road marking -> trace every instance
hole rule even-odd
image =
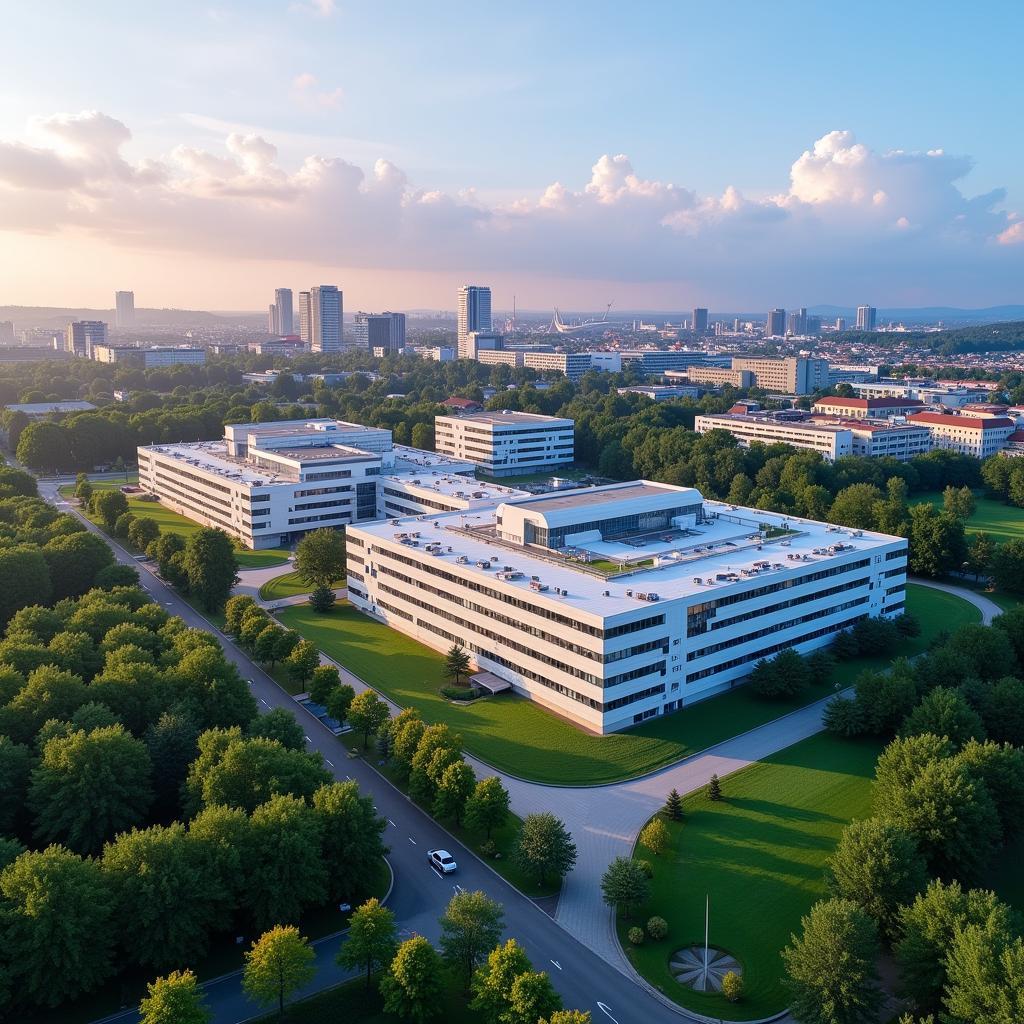
[[[346,779],[347,781],[351,781],[352,779],[353,778],[349,775],[346,775]]]
[[[327,765],[332,768],[334,767],[333,763],[328,759],[325,758],[324,760]]]
[[[393,827],[397,827],[394,822],[390,819],[387,819],[388,823],[389,824]]]
[[[602,1003],[603,1002],[598,1001],[596,1005],[614,1024],[618,1024],[618,1022],[611,1013],[610,1009],[607,1005]]]
[[[414,844],[412,845],[417,845],[415,838],[414,840],[411,836],[409,837],[408,838],[410,843]]]
[[[260,698],[261,703],[265,706],[269,706],[267,701],[263,698]]]
[[[560,963],[554,960],[550,960],[549,962],[554,965],[557,969],[562,970]]]
[[[454,891],[459,894],[465,893],[467,891],[459,884],[457,883],[453,885]]]
[[[307,734],[305,737],[304,735],[305,740],[307,743],[311,743],[311,741]]]

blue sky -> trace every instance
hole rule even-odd
[[[1024,148],[1019,127],[1024,87],[1011,50],[1024,31],[1024,4],[992,3],[976,9],[953,3],[369,3],[322,0],[206,4],[101,2],[17,4],[5,12],[6,57],[0,71],[0,137],[17,167],[58,144],[39,120],[97,110],[129,133],[114,142],[104,128],[105,156],[72,154],[78,172],[89,163],[85,197],[69,210],[49,197],[22,197],[13,213],[0,202],[0,270],[14,273],[13,286],[42,301],[28,268],[94,246],[94,268],[69,301],[108,291],[103,274],[138,273],[146,288],[161,283],[168,302],[210,304],[208,270],[220,260],[230,304],[254,305],[273,276],[332,272],[358,283],[370,303],[398,295],[393,304],[449,306],[443,291],[465,274],[484,273],[542,305],[562,296],[595,301],[617,287],[638,302],[683,306],[698,293],[733,308],[777,302],[855,302],[850,285],[881,303],[942,300],[964,305],[1018,300],[1024,233],[1005,217],[1024,210]],[[379,157],[402,173],[402,209],[417,208],[412,225],[387,203],[356,211],[366,193],[315,192],[351,209],[336,225],[344,245],[318,235],[302,205],[308,177],[292,178],[312,155],[344,161],[371,175]],[[816,181],[794,188],[792,166],[816,141],[835,131],[851,132],[811,171],[829,174],[859,160],[863,180],[823,196]],[[212,184],[212,164],[181,166],[181,148],[224,160],[230,133],[271,143],[274,156],[239,157],[249,178]],[[640,186],[601,192],[589,213],[580,210],[597,161],[621,154]],[[116,214],[96,208],[112,195],[95,166],[111,167],[111,146],[136,175]],[[872,240],[858,227],[854,205],[883,191],[892,213]],[[556,181],[576,197],[562,203],[559,233],[534,207]],[[151,208],[180,201],[183,188],[190,196],[172,231]],[[893,223],[903,232],[898,252],[868,265]],[[946,156],[899,169],[884,157],[893,151]],[[269,179],[276,179],[274,204],[295,203],[294,218],[266,215]],[[622,204],[655,188],[680,187],[627,213]],[[138,177],[143,160],[169,168],[160,183]],[[731,186],[748,203],[704,207]],[[239,237],[237,248],[203,234],[204,223]],[[242,202],[264,230],[238,230]],[[602,238],[623,257],[594,258],[594,242]],[[32,179],[11,171],[6,186],[31,191]],[[847,249],[847,258],[820,266],[831,245]],[[997,190],[980,211],[967,200]],[[381,223],[401,258],[380,243]],[[245,258],[245,274],[225,261]],[[181,253],[197,271],[183,274]]]

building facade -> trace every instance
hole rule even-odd
[[[206,350],[200,347],[182,346],[177,347],[167,346],[144,347],[138,346],[123,346],[105,344],[92,346],[91,358],[97,362],[128,364],[148,369],[154,367],[185,364],[194,365],[203,365],[206,360]]]
[[[548,371],[552,370],[563,373],[569,380],[576,381],[592,368],[591,352],[541,352],[531,351],[524,354],[524,366],[540,371]]]
[[[491,290],[488,286],[464,285],[459,288],[457,318],[457,345],[459,358],[473,358],[468,353],[468,336],[471,331],[492,332]]]
[[[905,608],[906,540],[707,501],[694,489],[639,481],[512,500],[469,516],[460,512],[356,525],[347,530],[349,600],[367,613],[441,652],[462,644],[479,668],[509,683],[513,689],[594,733],[610,733],[687,706],[739,683],[759,661],[790,648],[805,652],[821,647],[865,617],[897,617]]]
[[[311,345],[311,326],[312,322],[311,295],[310,291],[300,291],[298,301],[299,337],[305,348],[309,349]]]
[[[313,287],[310,292],[310,347],[313,352],[340,352],[343,348],[343,294],[335,285],[322,285]]]
[[[634,369],[640,372],[650,374],[659,374],[671,370],[675,370],[702,365],[706,359],[704,353],[665,349],[654,350],[629,350],[618,352],[622,369]]]
[[[708,308],[695,308],[692,310],[691,327],[692,331],[698,335],[706,334],[708,329]]]
[[[765,444],[783,443],[819,452],[828,461],[835,461],[838,457],[853,454],[853,438],[850,429],[814,423],[804,420],[792,420],[770,414],[728,414],[702,415],[695,418],[694,431],[701,434],[717,429],[724,430],[736,437],[745,448],[755,441]]]
[[[856,324],[857,331],[871,332],[875,332],[876,328],[877,312],[876,308],[866,305],[857,307]]]
[[[923,404],[919,399],[885,398],[846,398],[830,396],[814,402],[813,411],[818,414],[856,419],[865,419],[884,418],[892,416],[903,416],[923,410]]]
[[[766,323],[765,334],[768,337],[783,337],[786,332],[786,310],[782,308],[776,308],[768,312]]]
[[[277,329],[271,332],[276,335],[290,335],[294,333],[293,296],[291,288],[277,288],[275,292],[275,300],[274,305],[276,309],[277,321]]]
[[[714,387],[729,386],[740,389],[754,387],[755,379],[753,372],[749,370],[711,366],[692,365],[684,371],[675,371],[671,370],[664,372],[665,379],[669,381],[685,379],[694,384],[700,384]]]
[[[574,456],[574,422],[570,419],[518,412],[482,412],[461,416],[435,416],[435,447],[439,454],[474,463],[488,476],[499,477],[545,471],[572,463]]]
[[[68,323],[65,334],[65,351],[74,356],[82,358],[92,358],[93,345],[106,345],[108,340],[108,331],[106,322],[96,321],[77,321]]]
[[[126,330],[135,326],[135,314],[134,295],[133,291],[115,291],[115,327],[119,330]]]
[[[755,386],[765,390],[790,394],[807,394],[828,388],[829,365],[826,359],[795,357],[778,358],[756,357],[732,357],[733,370],[748,370],[754,374]]]
[[[931,447],[946,449],[983,459],[999,452],[1005,447],[1010,436],[1017,428],[1015,421],[1006,417],[988,417],[922,412],[906,417],[909,423],[926,427],[931,434]]]

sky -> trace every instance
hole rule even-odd
[[[980,10],[942,0],[860,3],[524,0],[515,4],[339,0],[250,0],[218,3],[49,0],[32,4],[1,0],[5,58],[0,63],[0,304],[111,306],[114,289],[133,288],[138,306],[257,310],[272,300],[272,289],[334,282],[344,289],[346,309],[453,309],[459,283],[492,284],[496,308],[590,308],[755,310],[782,305],[981,306],[1024,301],[1024,79],[1012,52],[1024,35],[1024,4],[991,0]]]

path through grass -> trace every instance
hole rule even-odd
[[[259,590],[259,597],[265,601],[272,601],[309,593],[313,589],[310,585],[302,580],[298,572],[294,571],[273,578],[262,585]],[[345,586],[345,577],[332,582],[332,588],[337,589]]]

